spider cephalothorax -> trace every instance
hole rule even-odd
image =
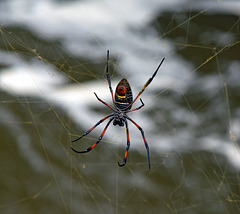
[[[118,112],[114,114],[114,115],[113,125],[117,126],[115,125],[124,126],[124,122],[125,122],[127,117],[126,116],[125,114],[121,112]]]
[[[113,125],[126,126],[127,145],[123,161],[119,166],[123,166],[126,164],[128,151],[130,146],[130,142],[128,126],[128,120],[134,124],[140,131],[147,151],[149,170],[150,167],[149,147],[145,138],[143,129],[134,121],[129,117],[127,115],[128,112],[132,112],[138,110],[144,106],[143,102],[140,97],[141,104],[139,107],[132,109],[133,104],[139,97],[145,89],[151,82],[157,73],[159,69],[165,58],[163,58],[156,70],[152,76],[145,84],[134,100],[133,100],[131,87],[127,80],[124,78],[119,82],[116,88],[115,95],[115,100],[113,94],[113,89],[112,91],[110,76],[108,71],[109,51],[108,49],[107,54],[107,59],[106,76],[108,83],[112,99],[114,105],[113,107],[108,104],[99,98],[96,93],[94,93],[97,99],[113,111],[113,113],[107,116],[99,121],[90,129],[86,132],[80,137],[71,142],[75,142],[79,140],[83,137],[87,135],[100,124],[106,120],[106,119],[110,118],[99,138],[97,142],[87,149],[82,151],[78,151],[72,148],[73,151],[79,153],[85,153],[91,151],[102,139],[109,125],[113,120]]]

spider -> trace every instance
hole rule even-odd
[[[110,74],[109,76],[108,68],[109,54],[109,50],[107,50],[106,75],[113,103],[113,107],[108,104],[99,98],[95,92],[94,93],[97,99],[113,111],[114,112],[100,120],[91,128],[78,138],[72,141],[73,143],[79,140],[91,132],[99,125],[107,119],[110,118],[104,129],[98,139],[96,143],[95,143],[90,147],[82,151],[78,151],[73,148],[71,148],[74,152],[79,153],[86,153],[92,150],[102,139],[107,129],[112,121],[114,126],[118,125],[121,126],[126,126],[127,145],[122,164],[118,162],[118,165],[121,167],[125,165],[127,160],[128,151],[130,147],[130,140],[129,135],[128,120],[134,124],[138,128],[141,133],[147,152],[149,170],[150,168],[150,164],[149,147],[145,137],[143,129],[133,120],[127,116],[127,113],[135,111],[140,109],[145,105],[140,97],[141,106],[132,109],[132,106],[146,88],[151,82],[157,73],[159,69],[165,58],[162,59],[159,65],[156,70],[153,74],[145,84],[134,100],[133,101],[132,91],[128,81],[124,78],[119,82],[116,88],[115,94],[115,98],[114,100],[113,91],[111,85]]]

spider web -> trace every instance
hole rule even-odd
[[[8,3],[1,1],[0,77],[1,99],[0,106],[1,144],[0,213],[170,213],[238,213],[240,209],[240,187],[239,178],[240,162],[239,139],[239,81],[240,77],[239,66],[239,3],[235,1],[203,1],[196,3],[190,1],[166,3],[162,1],[153,1],[154,6],[146,5],[141,1],[131,1],[128,10],[124,1],[118,5],[107,1],[64,2],[44,1],[33,4],[32,1]],[[141,96],[145,104],[144,108],[128,115],[143,128],[150,147],[151,171],[148,170],[147,155],[141,134],[134,125],[129,124],[131,145],[126,166],[122,168],[118,167],[117,162],[121,162],[126,148],[126,134],[124,128],[109,126],[100,144],[87,154],[74,154],[71,149],[71,141],[81,135],[111,111],[98,102],[93,92],[111,105],[111,97],[105,76],[106,50],[110,49],[110,73],[114,90],[121,78],[127,78],[132,88],[134,98],[155,70],[162,57],[166,58],[156,77]],[[74,148],[83,150],[95,143],[105,126],[106,121],[82,140],[75,143]],[[20,12],[28,11],[27,4],[31,6],[32,14]],[[51,19],[44,18],[50,10]],[[47,8],[46,14],[42,13],[42,8]],[[131,16],[133,10],[139,15]],[[137,101],[135,107],[141,104]]]

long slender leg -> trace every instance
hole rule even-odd
[[[74,152],[79,153],[85,153],[91,151],[102,139],[107,129],[111,122],[114,118],[111,118],[105,127],[103,131],[99,137],[97,142],[95,143],[90,147],[82,151],[78,151],[73,148],[74,147],[71,148]]]
[[[109,55],[109,50],[107,50],[107,62],[106,71],[106,75],[109,87],[109,88],[111,95],[113,103],[114,105],[115,101],[114,103],[113,91],[111,85],[111,81],[110,76],[108,71],[108,67]]]
[[[140,100],[142,104],[138,107],[134,109],[132,109],[126,112],[130,112],[135,111],[141,109],[144,105],[144,104],[141,98],[140,99]]]
[[[116,110],[114,109],[108,104],[99,98],[95,92],[94,93],[97,99],[105,105],[112,110],[116,112]]]
[[[166,58],[163,58],[160,63],[156,70],[152,76],[152,77],[149,78],[149,79],[145,84],[141,90],[131,104],[128,106],[126,107],[129,108],[129,106],[134,105],[133,104],[143,92],[146,88],[151,82],[156,75],[160,67],[165,59]]]
[[[114,115],[114,113],[113,113],[109,115],[99,121],[90,129],[86,132],[80,137],[72,141],[72,143],[73,143],[79,140],[83,137],[87,135],[94,129],[108,118]]]
[[[127,141],[127,145],[125,153],[123,160],[124,161],[120,164],[118,161],[118,165],[121,167],[125,165],[127,160],[127,156],[130,145],[129,131],[128,126],[127,120],[125,121],[126,129]]]
[[[143,140],[147,151],[148,160],[149,170],[150,168],[150,160],[149,151],[149,147],[147,142],[145,138],[144,131],[143,130],[137,123],[127,116],[127,119],[131,121],[140,131],[142,135]]]

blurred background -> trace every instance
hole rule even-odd
[[[240,127],[240,98],[239,94],[240,84],[240,5],[239,1],[151,0],[153,1],[135,0],[126,1],[104,0],[67,1],[63,0],[0,0],[0,157],[0,213],[149,213],[240,213],[240,151],[239,147]],[[122,161],[126,146],[126,135],[124,127],[110,125],[101,143],[87,154],[78,154],[71,151],[72,140],[80,136],[112,111],[96,99],[94,92],[102,99],[112,105],[111,98],[105,74],[107,50],[110,50],[109,70],[114,91],[117,84],[122,78],[127,78],[132,88],[134,98],[156,69],[162,58],[166,58],[157,75],[141,96],[145,107],[128,115],[143,128],[150,148],[151,170],[148,169],[147,154],[140,132],[133,124],[129,124],[131,145],[126,166],[121,168],[116,163]],[[88,136],[74,144],[74,149],[83,150],[95,143],[105,126],[106,122],[95,129]],[[135,107],[142,104],[137,100]]]

